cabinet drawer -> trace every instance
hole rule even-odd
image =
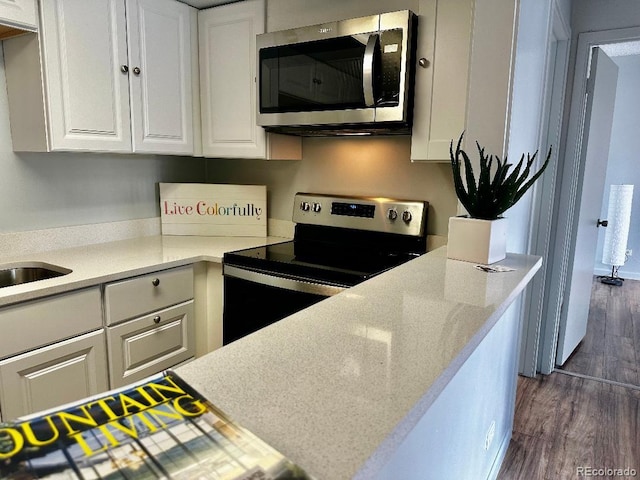
[[[105,335],[103,329],[12,357],[0,362],[0,403],[2,407],[2,415],[5,420],[54,407],[106,391],[108,387],[106,361]]]
[[[193,301],[189,301],[182,304],[166,309],[154,312],[146,316],[107,328],[111,388],[122,386],[156,373],[173,366],[190,358],[195,355],[195,339],[193,313]]]
[[[106,325],[112,325],[116,323],[192,299],[193,295],[193,268],[189,266],[149,274],[106,285],[105,290]]]
[[[100,291],[99,287],[48,297],[42,299],[30,301],[0,309],[0,359],[13,355],[102,327],[102,311]]]

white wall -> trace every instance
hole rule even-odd
[[[204,160],[195,158],[105,154],[75,153],[14,153],[12,149],[3,55],[0,49],[0,233],[26,231],[46,228],[146,218],[159,216],[157,182],[203,181],[205,176]]]
[[[640,280],[640,170],[638,166],[640,159],[640,136],[638,132],[640,123],[640,55],[612,58],[619,68],[609,155],[605,184],[605,191],[600,218],[607,219],[610,184],[630,184],[635,185],[628,245],[635,253],[619,271],[620,276],[624,278],[631,278]],[[599,232],[595,263],[595,275],[608,275],[611,271],[611,267],[602,263],[605,229],[601,228]]]

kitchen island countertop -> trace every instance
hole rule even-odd
[[[56,265],[73,271],[69,274],[49,279],[0,288],[0,307],[6,305],[96,285],[128,277],[202,261],[221,263],[225,252],[289,240],[281,237],[215,237],[193,236],[170,236],[154,235],[131,239],[108,242],[15,256],[0,256],[0,269],[36,262]]]
[[[512,272],[490,273],[476,269],[472,263],[449,260],[443,247],[404,264],[178,368],[177,372],[231,417],[320,479],[376,478],[461,368],[492,330],[541,265],[540,257],[510,254],[499,265],[515,268]],[[500,352],[495,352],[496,361],[514,363],[506,368],[514,378],[506,382],[515,395],[515,358],[499,359]],[[517,342],[517,325],[511,327],[513,342]]]

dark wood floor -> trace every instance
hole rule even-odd
[[[586,336],[562,368],[564,370],[618,382],[640,386],[640,281],[632,280],[625,280],[624,285],[620,287],[603,284],[594,277]]]
[[[626,387],[610,383],[611,381],[640,386],[640,281],[626,280],[622,287],[614,287],[603,284],[594,278],[588,324],[587,335],[560,371],[533,379],[519,376],[514,431],[498,480],[554,480],[587,478],[578,471],[580,467],[635,469],[636,477],[640,477],[640,388]],[[631,478],[623,476],[606,475],[594,478]],[[578,377],[574,374],[599,378],[605,381]]]
[[[533,379],[519,376],[514,431],[513,436],[499,475],[498,480],[557,480],[586,478],[580,474],[579,467],[602,468],[632,468],[636,470],[636,476],[640,476],[640,390],[621,387],[597,381],[555,372],[550,375]],[[601,476],[595,478],[632,478],[621,476]]]

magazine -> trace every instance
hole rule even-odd
[[[232,421],[173,371],[169,370],[137,383],[55,409],[24,417],[13,422],[0,423],[0,479],[24,480],[31,479],[69,480],[88,479],[271,480],[281,479],[295,480],[312,479],[303,470],[256,436]]]

